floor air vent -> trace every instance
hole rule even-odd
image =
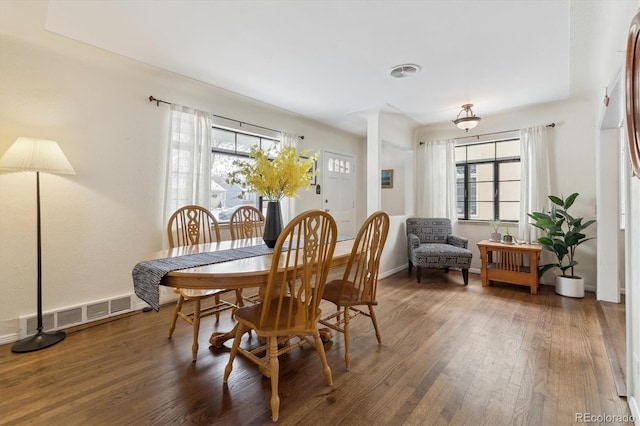
[[[137,300],[133,294],[109,299],[96,301],[82,305],[63,308],[55,311],[47,312],[43,314],[43,330],[46,331],[66,328],[125,313],[140,308],[134,305],[134,300]],[[37,333],[37,314],[27,316],[19,317],[20,328],[19,337],[21,339]]]
[[[93,320],[98,319],[107,316],[109,313],[109,301],[104,302],[96,303],[95,304],[87,305],[87,320]]]
[[[119,313],[125,311],[126,311],[131,309],[131,297],[127,296],[127,297],[116,299],[111,300],[111,314]]]

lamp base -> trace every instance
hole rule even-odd
[[[66,337],[66,333],[59,329],[58,331],[48,332],[39,331],[37,334],[18,341],[12,347],[12,352],[17,353],[23,353],[35,351],[43,349],[56,344],[61,341]]]

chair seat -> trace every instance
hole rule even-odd
[[[187,299],[203,298],[218,295],[220,295],[228,291],[223,289],[221,290],[212,290],[204,289],[206,290],[190,289],[175,289],[174,291],[180,294]]]
[[[305,332],[311,329],[304,324],[297,326],[286,323],[286,319],[289,318],[290,309],[293,309],[291,317],[295,318],[299,314],[301,317],[302,312],[298,313],[297,306],[288,306],[292,298],[286,297],[283,300],[283,307],[279,317],[277,314],[277,303],[272,303],[267,314],[266,321],[259,328],[261,314],[265,304],[259,303],[243,307],[237,309],[234,316],[236,320],[253,329],[261,336],[282,336],[282,329],[286,329],[294,335],[296,331]],[[321,311],[318,307],[316,317],[314,324],[320,317]],[[276,320],[280,320],[279,321],[276,328]]]
[[[348,281],[343,285],[343,279],[337,279],[331,281],[326,284],[323,296],[323,299],[331,302],[339,306],[371,305],[377,305],[377,301],[371,301],[365,293],[361,297],[358,290],[352,281]]]
[[[425,243],[412,250],[412,263],[416,266],[428,268],[446,268],[450,267],[469,268],[473,254],[467,249],[447,244],[435,243]]]

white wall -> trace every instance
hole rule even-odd
[[[401,215],[405,215],[405,191],[407,179],[405,163],[406,159],[404,155],[405,151],[391,145],[383,143],[381,151],[380,162],[380,166],[382,170],[393,170],[393,188],[383,188],[381,191],[381,209],[393,216]],[[408,177],[412,179],[413,175]]]
[[[627,226],[625,231],[626,247],[625,255],[626,273],[625,281],[627,349],[626,357],[627,361],[626,371],[627,377],[627,400],[638,425],[640,414],[640,265],[638,261],[640,257],[640,179],[633,177],[629,179],[627,215]],[[605,117],[605,111],[602,105],[602,87],[610,85],[620,70],[624,70],[627,39],[631,21],[640,8],[640,2],[634,1],[589,2],[589,6],[594,8],[594,13],[600,18],[591,32],[594,38],[593,43],[589,43],[593,51],[593,63],[589,64],[595,71],[592,94],[593,102],[597,107],[601,117]]]
[[[364,161],[366,150],[361,138],[324,126],[288,112],[43,31],[48,2],[0,2],[0,155],[21,135],[57,140],[77,172],[75,176],[42,175],[43,272],[44,304],[45,311],[133,292],[131,270],[142,257],[161,248],[165,226],[162,222],[162,211],[166,145],[169,129],[169,110],[167,105],[156,106],[148,101],[149,95],[247,122],[305,136],[303,147],[315,152],[324,147],[352,154],[360,161]],[[16,333],[18,316],[36,313],[35,176],[23,173],[0,173],[0,337]],[[320,197],[311,191],[301,193],[297,211],[320,207]],[[356,200],[358,222],[364,221],[366,197],[361,193]],[[366,184],[364,163],[358,163],[358,185]]]
[[[380,276],[384,277],[403,269],[407,266],[407,253],[406,230],[405,226],[406,218],[412,215],[415,195],[413,156],[414,135],[417,123],[409,117],[394,111],[383,110],[380,116],[380,134],[382,141],[378,169],[394,169],[394,185],[392,189],[381,189],[381,209],[387,212],[390,216],[390,229],[380,265]],[[375,167],[374,164],[369,163],[368,167]]]

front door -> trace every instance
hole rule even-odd
[[[339,236],[355,236],[355,162],[353,156],[347,155],[325,150],[323,153],[323,168],[321,172],[322,182],[322,209],[330,213],[336,221],[338,229]]]

